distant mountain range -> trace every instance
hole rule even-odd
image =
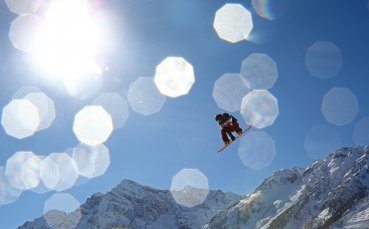
[[[314,162],[311,166],[305,169],[299,168],[286,169],[275,172],[268,178],[252,193],[242,197],[233,193],[225,193],[219,190],[215,191],[210,191],[205,201],[201,204],[191,208],[185,207],[177,204],[168,190],[158,190],[147,186],[143,186],[129,180],[125,180],[115,188],[106,194],[96,193],[80,207],[81,218],[74,228],[81,229],[111,229],[119,228],[136,229],[140,228],[157,229],[190,229],[194,228],[199,229],[301,229],[346,228],[369,229],[369,146],[364,147],[357,146],[341,148],[332,153],[325,159]],[[71,221],[77,217],[77,211],[68,215],[60,212],[47,212],[47,217],[50,225],[50,219],[55,228],[71,228]],[[19,227],[19,229],[51,229],[43,216]]]

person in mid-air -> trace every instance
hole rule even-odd
[[[227,145],[230,143],[229,139],[227,135],[227,133],[233,142],[236,138],[231,133],[235,131],[238,135],[240,135],[242,134],[242,129],[240,128],[236,118],[233,116],[227,113],[222,113],[224,114],[217,114],[215,118],[215,119],[219,124],[222,128],[221,133],[224,144]]]

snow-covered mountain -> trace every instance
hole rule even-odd
[[[352,228],[362,229],[369,228],[369,198],[368,194],[369,182],[369,146],[363,147],[356,146],[351,148],[342,148],[332,153],[324,160],[317,161],[305,170],[297,168],[275,172],[272,176],[268,178],[252,193],[243,198],[238,204],[212,218],[204,228],[214,229],[227,228],[236,229],[240,228],[277,229],[281,228],[285,229]]]
[[[71,223],[76,217],[77,213],[81,212],[82,216],[76,226],[71,228],[84,229],[90,229],[135,228],[161,229],[168,228],[179,228],[183,229],[198,228],[207,223],[214,216],[221,211],[233,206],[239,202],[241,196],[231,193],[224,193],[221,191],[210,191],[206,199],[203,204],[190,208],[179,205],[174,200],[170,191],[164,190],[159,190],[146,186],[141,185],[129,180],[124,180],[116,187],[106,194],[97,193],[87,200],[85,204],[81,205],[80,211],[71,213],[70,217],[51,212],[51,215],[47,216],[48,222],[53,221],[52,225],[57,225],[58,229],[63,228],[70,228]],[[27,222],[18,229],[51,229],[43,216],[31,222]]]
[[[76,228],[153,228],[168,228],[239,229],[277,229],[281,228],[286,229],[346,228],[369,229],[369,146],[364,147],[356,146],[349,148],[342,148],[330,154],[326,159],[317,161],[306,169],[297,168],[280,170],[274,173],[268,178],[252,193],[242,198],[235,194],[218,191],[210,191],[206,201],[202,204],[192,208],[183,207],[175,203],[169,191],[158,190],[150,187],[140,185],[132,181],[124,181],[111,191],[106,194],[96,193],[81,206],[82,217]],[[45,229],[49,228],[43,218],[39,218],[32,222],[28,222],[18,228],[25,229]]]

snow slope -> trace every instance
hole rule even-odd
[[[147,228],[152,229],[175,228],[187,229],[192,228],[199,228],[210,220],[216,214],[238,203],[241,197],[232,193],[224,193],[220,191],[210,191],[204,203],[192,208],[188,208],[177,204],[169,191],[159,190],[147,186],[143,186],[129,180],[125,180],[116,187],[106,194],[96,193],[81,206],[82,217],[75,228],[82,229],[91,229],[104,228],[108,229],[117,228]],[[19,229],[45,229],[50,228],[43,217],[41,217],[32,222],[27,222]],[[68,218],[62,224],[58,224],[60,228],[68,228]],[[58,220],[56,215],[55,221]]]
[[[254,192],[243,197],[230,193],[224,193],[220,191],[211,191],[203,204],[192,208],[183,207],[175,203],[169,191],[155,189],[126,180],[106,194],[96,193],[81,206],[82,217],[76,228],[133,228],[142,228],[159,229],[172,228],[233,229],[323,229],[327,228],[336,229],[346,228],[369,229],[369,146],[364,147],[354,146],[339,149],[329,155],[326,159],[315,162],[306,169],[299,168],[285,169],[275,172],[260,185]],[[32,222],[28,222],[18,228],[25,229],[45,229],[49,228],[42,217]],[[68,225],[68,220],[64,220],[65,225]],[[59,228],[69,228],[60,226]]]
[[[357,146],[350,148],[342,148],[330,154],[325,160],[317,161],[305,170],[297,168],[275,172],[272,176],[268,178],[251,194],[242,199],[238,204],[212,218],[204,228],[249,228],[272,229],[285,228],[283,229],[310,228],[369,228],[369,198],[368,194],[369,182],[369,147],[362,147]]]

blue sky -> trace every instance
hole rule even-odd
[[[341,134],[343,146],[353,146],[352,136],[355,124],[369,113],[368,101],[369,95],[369,30],[368,26],[369,18],[368,1],[329,0],[325,1],[313,0],[291,1],[289,7],[283,16],[271,21],[258,16],[249,1],[235,1],[251,11],[254,23],[252,34],[257,37],[255,42],[244,41],[232,44],[220,39],[212,28],[215,12],[229,1],[211,0],[114,0],[100,2],[101,10],[110,14],[114,31],[115,47],[105,60],[110,69],[105,76],[107,80],[104,91],[121,93],[125,97],[130,84],[140,76],[153,76],[157,65],[167,56],[182,56],[194,66],[196,81],[188,95],[177,98],[168,98],[161,111],[150,116],[144,116],[130,110],[130,116],[124,127],[113,132],[106,144],[110,150],[111,164],[104,175],[66,191],[83,203],[94,192],[107,192],[125,178],[160,189],[169,189],[173,175],[185,168],[196,168],[208,177],[210,189],[220,189],[241,194],[249,193],[274,171],[285,168],[306,167],[314,161],[304,149],[304,142],[307,132],[316,124],[328,124],[320,109],[323,97],[332,87],[344,87],[349,89],[357,96],[359,111],[353,122],[341,127],[332,125]],[[221,154],[216,152],[223,144],[220,135],[220,128],[214,120],[216,114],[224,111],[218,108],[212,96],[215,81],[225,73],[239,73],[242,61],[252,53],[266,53],[277,63],[279,77],[270,92],[278,99],[279,114],[274,124],[262,130],[274,138],[277,155],[269,166],[258,171],[244,166],[237,154],[237,142]],[[0,85],[0,107],[4,107],[11,99],[13,93],[23,86],[36,86],[54,100],[57,114],[55,121],[50,128],[20,141],[8,135],[0,128],[0,166],[5,166],[7,159],[19,150],[29,150],[41,155],[47,155],[53,152],[62,152],[79,144],[72,130],[73,118],[76,113],[94,99],[80,101],[40,81],[26,60],[27,55],[13,48],[8,37],[9,25],[16,16],[8,11],[5,3],[0,1]],[[327,80],[323,80],[311,75],[304,63],[307,49],[317,41],[331,41],[341,50],[343,64],[337,76]],[[15,203],[0,207],[1,228],[13,228],[42,215],[44,202],[55,192],[50,192],[41,195],[26,191]],[[247,127],[238,111],[232,114],[239,118],[241,127]],[[119,78],[118,83],[108,79]]]

